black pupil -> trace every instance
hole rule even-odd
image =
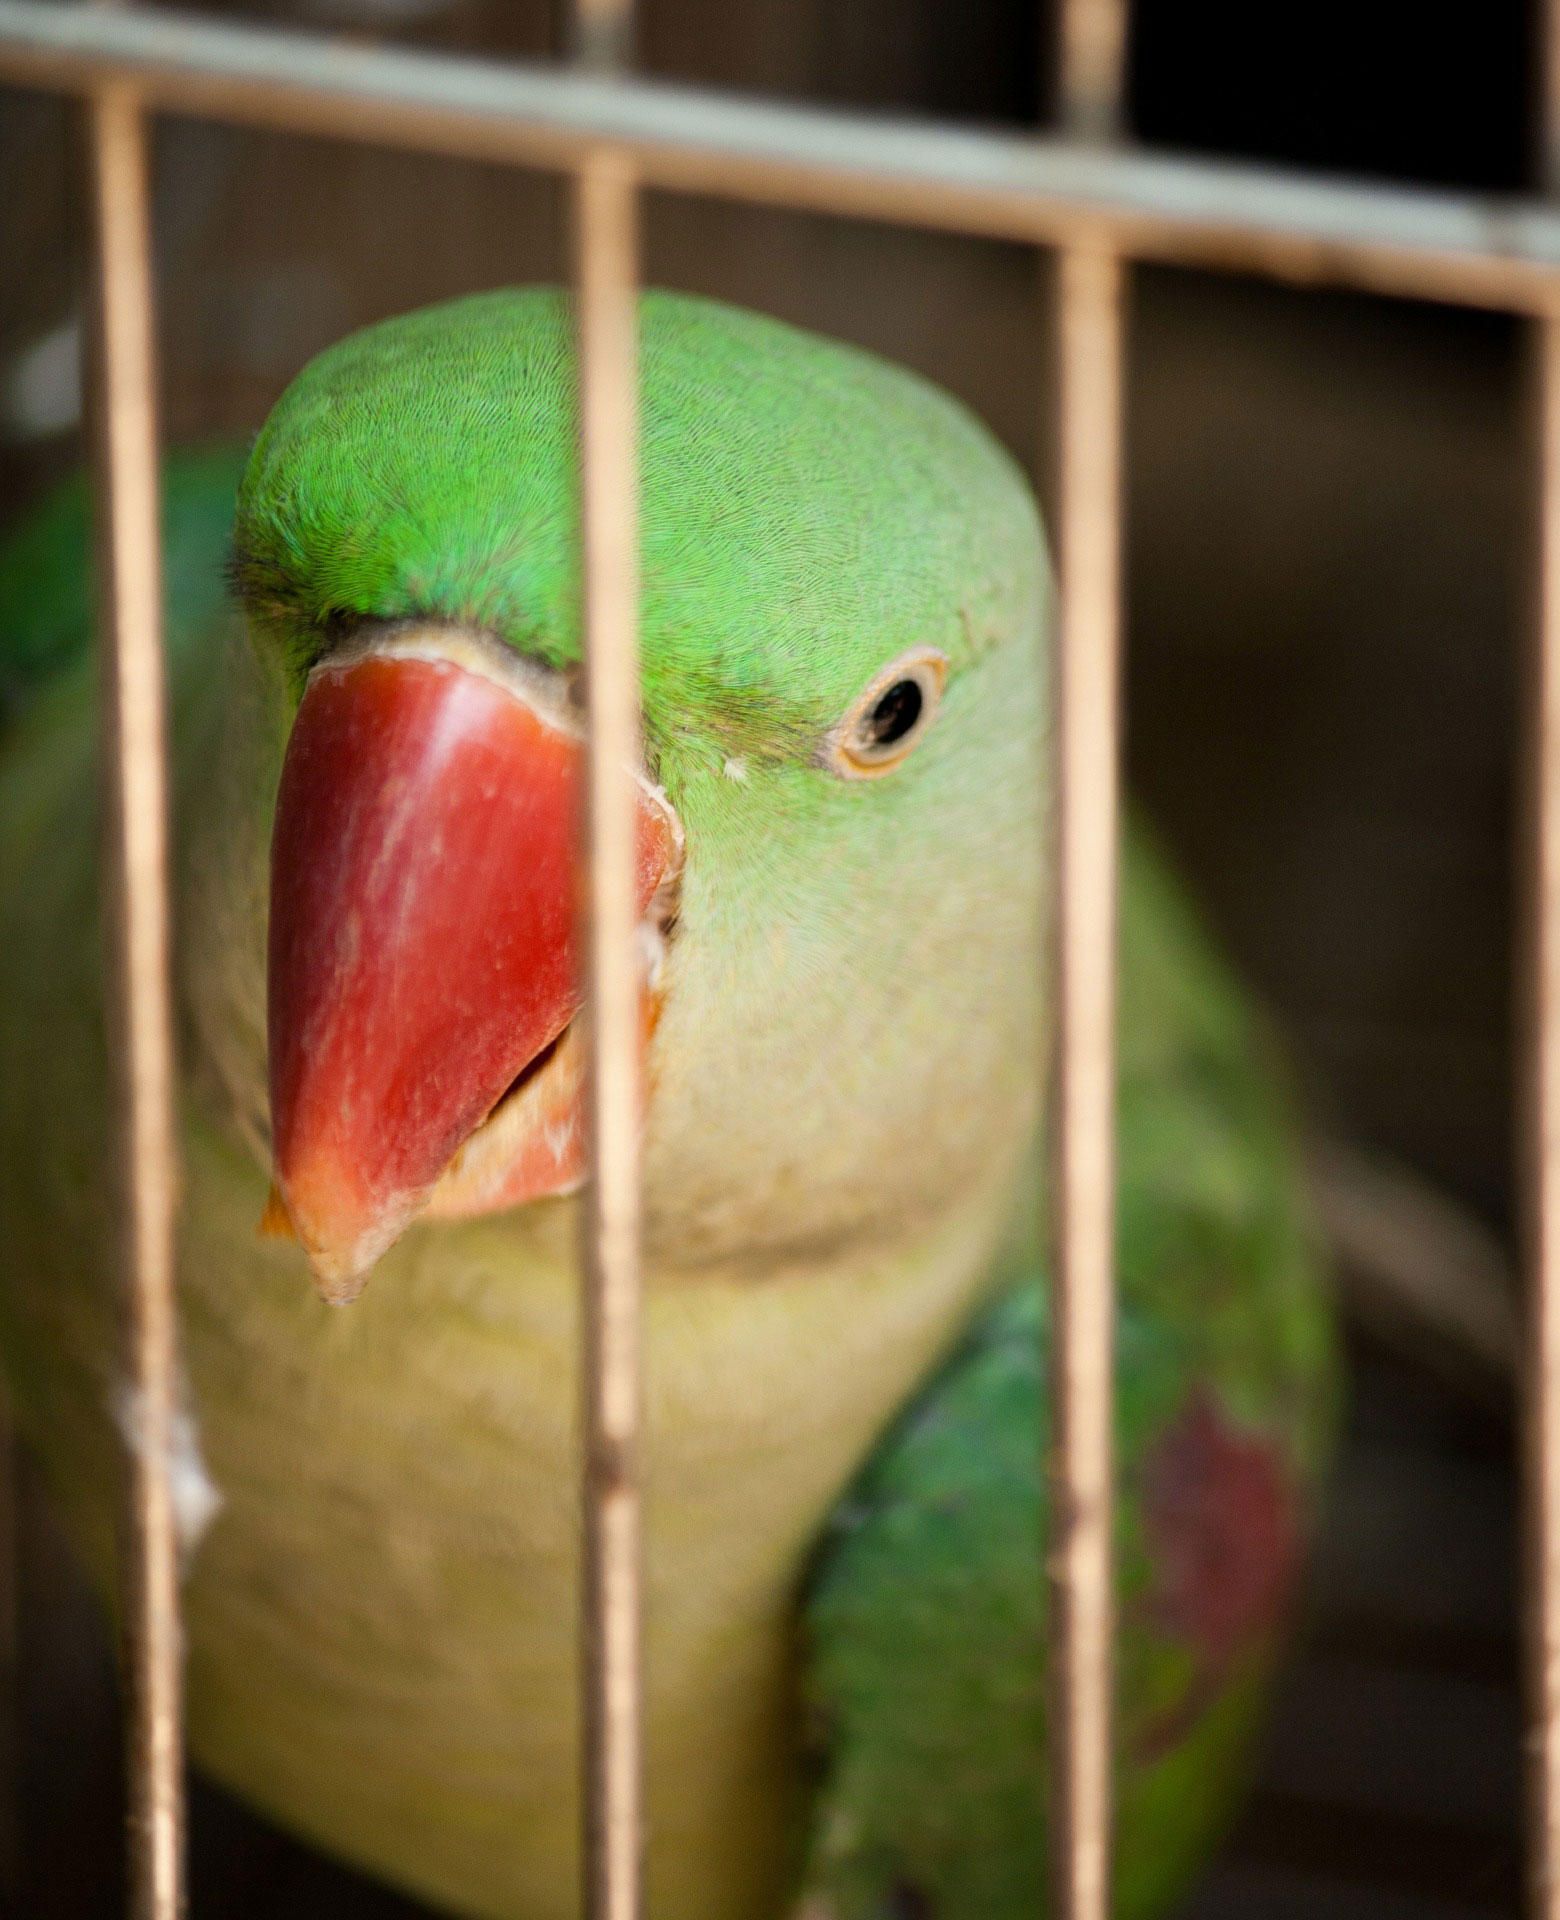
[[[889,747],[904,739],[913,729],[921,714],[924,702],[921,686],[914,679],[905,679],[894,683],[885,691],[866,716],[865,729],[868,744],[875,748]]]

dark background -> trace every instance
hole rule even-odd
[[[1504,318],[1153,269],[1135,274],[1130,365],[1127,734],[1129,774],[1243,968],[1279,1014],[1324,1123],[1413,1167],[1504,1236],[1512,1230],[1513,803],[1531,505],[1523,330]],[[1481,1920],[1518,1911],[1517,1702],[1510,1427],[1404,1359],[1357,1338],[1351,1438],[1316,1576],[1304,1649],[1276,1723],[1262,1789],[1196,1912],[1198,1920]],[[249,432],[305,358],[355,324],[471,288],[567,272],[566,206],[554,182],[538,176],[173,122],[160,133],[157,212],[168,433],[176,439]],[[1509,0],[1438,12],[1392,0],[1141,0],[1130,54],[1132,127],[1145,143],[1501,192],[1529,183],[1534,20]],[[1027,249],[659,196],[648,208],[649,277],[768,309],[914,364],[967,398],[1048,488],[1051,409],[1047,271]],[[1014,0],[654,0],[640,15],[638,65],[658,76],[862,108],[1034,125],[1048,95],[1049,22]],[[23,1462],[17,1504],[23,1750],[17,1911],[40,1916],[107,1915],[118,1905],[116,1736],[104,1638]],[[0,92],[0,522],[80,458],[70,405],[71,323],[80,306],[82,207],[70,119],[54,102]],[[196,1917],[407,1914],[406,1903],[349,1879],[198,1786],[192,1839]],[[549,56],[561,38],[549,5],[306,0],[230,11],[306,28],[528,58]]]

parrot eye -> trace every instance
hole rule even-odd
[[[843,778],[875,778],[898,767],[925,733],[935,715],[947,674],[947,657],[938,649],[923,646],[910,650],[880,671],[826,738],[821,762]]]

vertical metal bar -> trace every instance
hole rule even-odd
[[[1528,1094],[1530,1259],[1529,1336],[1525,1344],[1524,1421],[1527,1449],[1529,1712],[1529,1910],[1536,1920],[1560,1920],[1560,307],[1535,322],[1539,520],[1536,642],[1530,773],[1531,944],[1528,1011],[1532,1052]],[[1560,193],[1560,0],[1544,0],[1539,166],[1544,187],[1552,195]]]
[[[17,1437],[9,1395],[0,1387],[0,1913],[20,1913],[22,1901],[20,1811],[22,1742],[21,1737],[20,1550]]]
[[[1526,1417],[1529,1452],[1530,1691],[1530,1910],[1536,1920],[1560,1920],[1560,319],[1559,315],[1536,322],[1539,375],[1540,514],[1535,776],[1534,1041],[1531,1332],[1527,1344]]]
[[[154,318],[145,118],[138,97],[121,83],[101,86],[89,102],[89,138],[95,202],[100,631],[108,826],[105,875],[111,930],[110,996],[118,1066],[124,1189],[130,1435],[130,1540],[126,1584],[126,1616],[131,1650],[128,1746],[132,1911],[138,1920],[175,1920],[182,1909],[182,1718],[177,1541],[170,1475],[176,1388],[174,1266],[175,1175],[159,523],[154,374]]]
[[[1066,249],[1060,262],[1060,619],[1055,661],[1055,747],[1057,779],[1055,989],[1052,1396],[1055,1413],[1053,1485],[1051,1765],[1053,1913],[1061,1920],[1107,1920],[1110,1904],[1113,1627],[1114,1080],[1121,418],[1121,262],[1107,247]]]
[[[584,1908],[589,1920],[638,1920],[642,1878],[642,1693],[639,1430],[641,1389],[639,993],[635,875],[635,772],[640,756],[637,647],[637,188],[627,161],[606,151],[587,162],[578,180],[578,266],[583,482],[582,500],[589,739],[586,817],[591,1177],[585,1211],[583,1722]]]
[[[1123,78],[1127,45],[1127,12],[1125,0],[1063,0],[1060,23],[1059,87],[1064,130],[1078,138],[1107,142],[1122,131]]]
[[[578,63],[590,71],[606,74],[625,72],[632,63],[634,12],[633,0],[574,0],[572,11],[574,54]]]
[[[642,1533],[639,1449],[641,1385],[639,1008],[634,860],[637,811],[631,771],[639,764],[637,454],[638,193],[623,157],[602,151],[583,167],[577,181],[578,294],[581,367],[582,515],[586,632],[585,669],[589,746],[586,816],[589,1069],[588,1103],[592,1174],[585,1211],[583,1577],[581,1634],[583,1906],[586,1920],[639,1920],[643,1883]],[[632,55],[634,0],[572,0],[574,55],[581,67],[606,75],[627,71]]]
[[[1061,252],[1058,279],[1060,616],[1054,666],[1056,857],[1052,1270],[1055,1277],[1051,1359],[1054,1418],[1050,1756],[1052,1913],[1060,1920],[1108,1920],[1112,1904],[1114,1390],[1115,1040],[1123,342],[1121,261],[1102,239],[1072,244]],[[1059,67],[1063,127],[1079,140],[1110,141],[1122,131],[1127,0],[1062,0]]]
[[[1538,112],[1537,170],[1540,187],[1552,198],[1560,195],[1560,0],[1541,0],[1538,23],[1538,43],[1539,63],[1537,108]]]

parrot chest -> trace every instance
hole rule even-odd
[[[198,1125],[187,1139],[189,1195],[182,1275],[185,1340],[206,1463],[224,1505],[198,1553],[190,1591],[190,1706],[196,1751],[224,1779],[324,1842],[432,1895],[481,1913],[570,1914],[575,1886],[578,1616],[577,1291],[570,1206],[411,1233],[350,1310],[320,1305],[295,1248],[254,1238],[264,1184],[250,1164]],[[647,1298],[647,1659],[652,1908],[686,1917],[764,1912],[785,1867],[791,1795],[795,1588],[804,1556],[827,1511],[887,1420],[966,1314],[1002,1216],[1000,1189],[982,1193],[911,1253],[750,1281],[662,1278]]]

